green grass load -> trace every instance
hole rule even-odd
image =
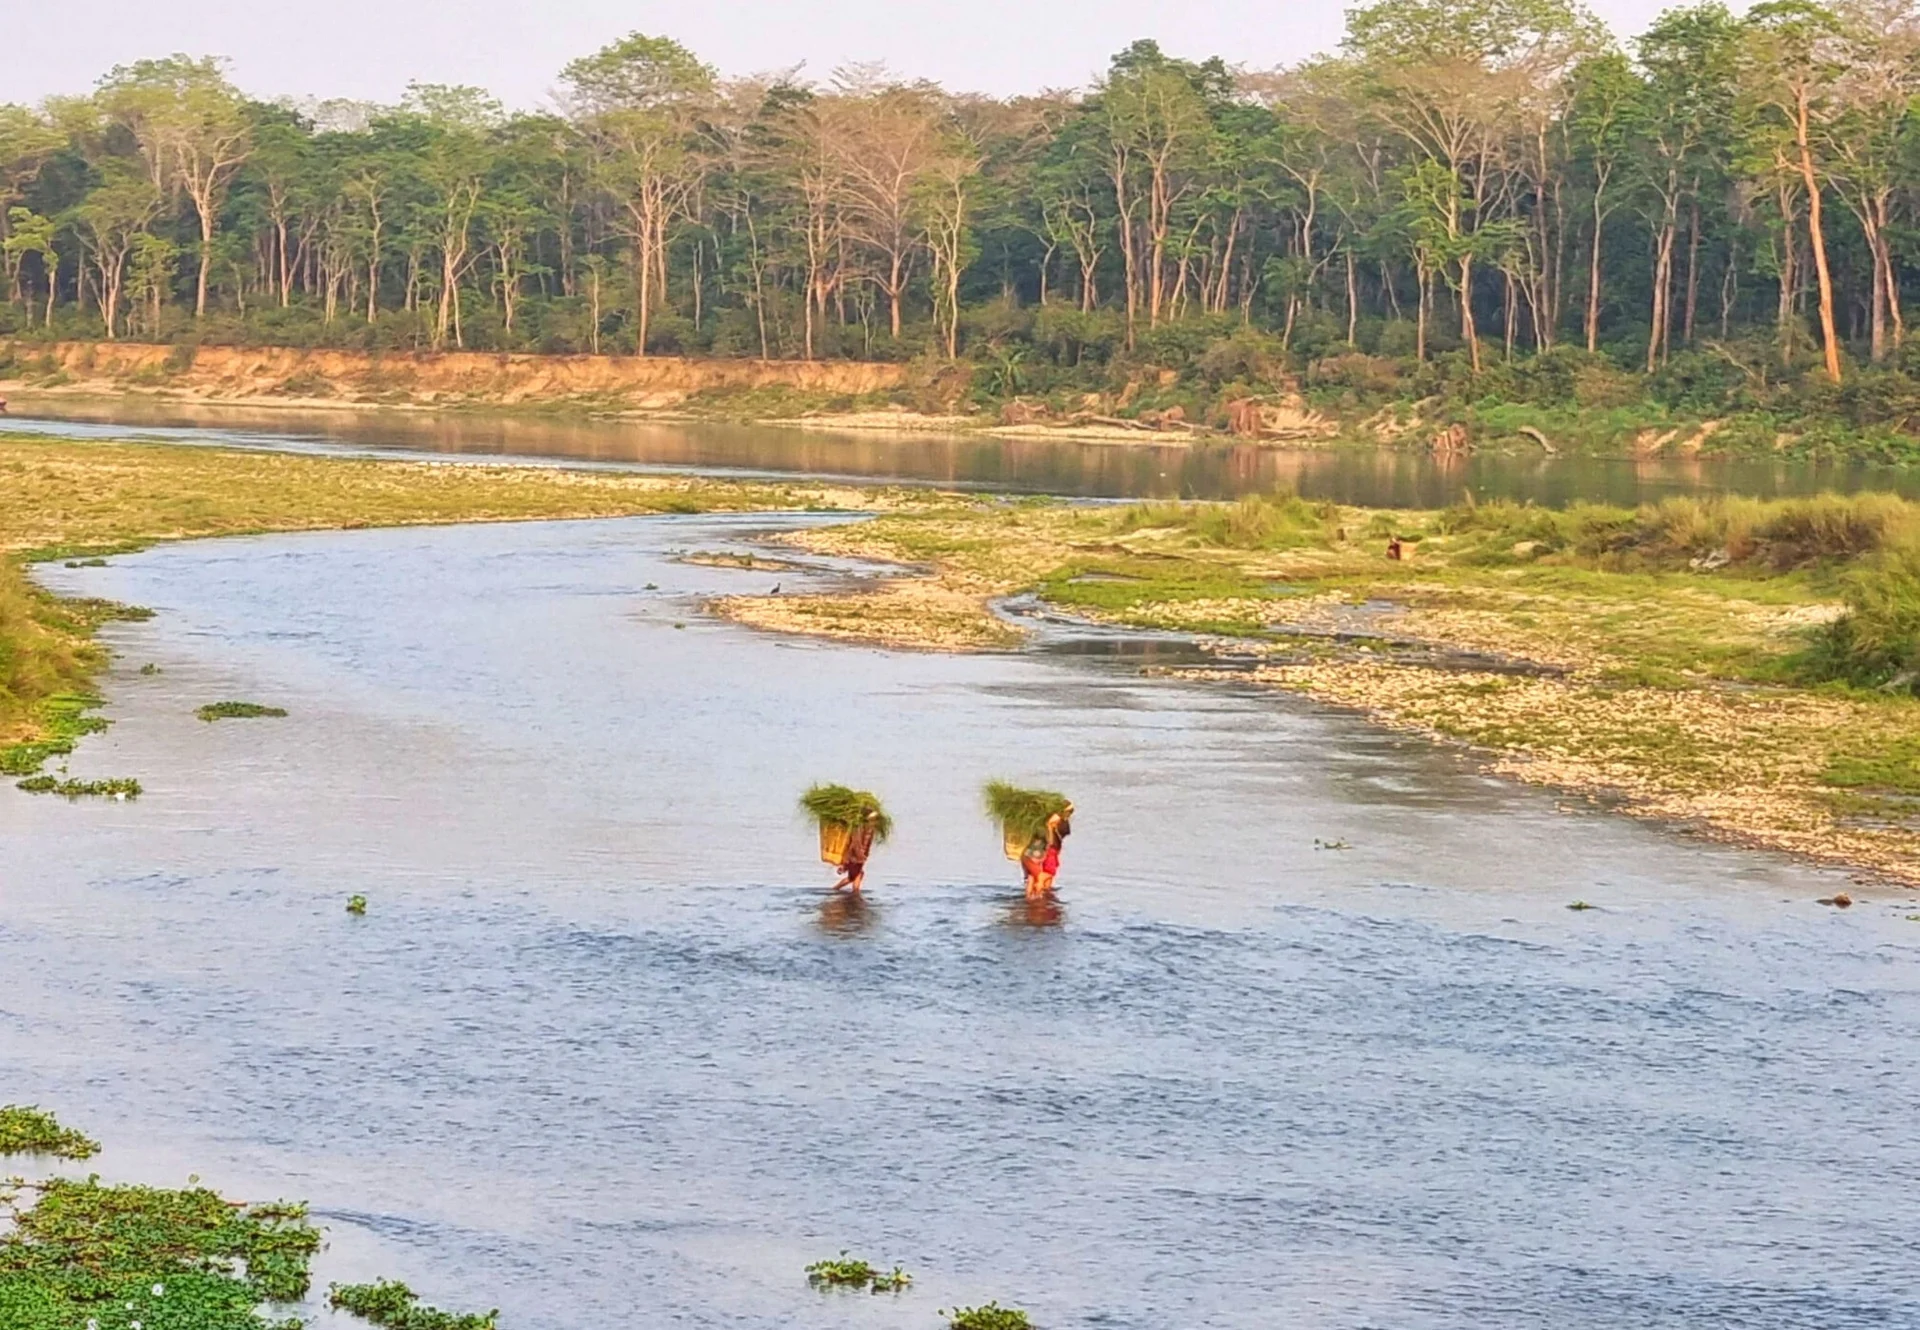
[[[989,781],[984,788],[984,804],[989,815],[1011,837],[1031,838],[1043,832],[1050,817],[1065,810],[1070,803],[1065,795],[1055,791],[1021,788],[1002,781]]]
[[[801,808],[821,827],[835,826],[854,827],[863,824],[869,812],[879,813],[875,828],[875,841],[882,842],[888,840],[893,829],[893,820],[873,793],[835,784],[814,784],[800,799]]]

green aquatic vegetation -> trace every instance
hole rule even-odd
[[[496,1330],[498,1309],[484,1313],[452,1313],[419,1304],[419,1298],[403,1282],[382,1280],[368,1285],[333,1285],[329,1287],[328,1304],[388,1330]]]
[[[82,560],[67,560],[64,566],[70,569],[104,567],[108,566],[106,559],[98,557],[94,557]]]
[[[1576,900],[1568,905],[1566,908],[1572,911],[1588,911],[1597,908],[1584,900]]]
[[[1056,791],[1022,788],[1003,781],[988,781],[983,790],[983,800],[989,816],[1009,833],[1029,837],[1039,835],[1045,828],[1049,818],[1069,808],[1068,797]]]
[[[90,1322],[109,1330],[267,1330],[258,1305],[304,1298],[320,1236],[298,1204],[239,1206],[202,1187],[175,1190],[137,1186],[109,1186],[90,1180],[53,1179],[15,1188],[0,1199],[11,1226],[0,1238],[0,1324],[12,1330],[76,1330]]]
[[[349,897],[345,907],[348,914],[356,916],[364,916],[367,911],[368,902],[366,896],[362,894],[354,894]]]
[[[64,1127],[51,1115],[33,1106],[0,1105],[0,1155],[28,1154],[45,1155],[75,1160],[86,1160],[99,1152],[99,1144],[78,1131]]]
[[[161,674],[161,669],[156,663],[149,663],[142,666],[139,673],[144,676],[151,676]]]
[[[40,775],[17,782],[17,788],[27,793],[40,794],[53,794],[73,800],[85,797],[105,797],[119,799],[138,798],[144,789],[136,778],[113,778],[94,780],[83,780],[72,778],[62,780],[48,775]]]
[[[271,718],[283,718],[288,714],[286,709],[241,701],[224,701],[200,706],[194,714],[204,722],[212,722],[223,719]]]
[[[877,1294],[902,1291],[912,1283],[912,1277],[896,1265],[890,1272],[877,1269],[864,1260],[851,1258],[843,1249],[838,1258],[818,1261],[806,1267],[808,1282],[816,1288],[842,1288],[865,1289]]]
[[[1025,1311],[1014,1308],[1002,1308],[994,1301],[982,1306],[941,1311],[949,1323],[950,1330],[1032,1330],[1032,1321]]]
[[[32,775],[49,757],[69,755],[79,738],[106,730],[109,721],[87,713],[103,704],[101,699],[91,695],[70,693],[54,695],[43,700],[37,709],[37,721],[43,737],[39,740],[0,747],[0,775]]]
[[[893,827],[893,820],[874,793],[836,784],[814,784],[801,797],[800,806],[818,825],[852,827],[863,824],[870,813],[878,815],[875,824],[875,841],[882,842],[889,840]]]

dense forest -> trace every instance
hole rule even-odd
[[[1920,251],[1920,13],[1905,0],[1768,0],[1738,18],[1716,2],[1669,11],[1625,48],[1572,0],[1379,0],[1352,10],[1340,52],[1273,72],[1183,60],[1136,42],[1089,89],[992,100],[852,66],[819,83],[795,72],[727,79],[672,40],[635,34],[560,70],[551,111],[510,114],[480,89],[416,84],[401,105],[264,103],[232,87],[219,61],[178,56],[115,68],[90,95],[0,108],[0,217],[4,217],[3,334],[180,342],[967,362],[980,391],[1003,397],[1098,384],[1113,366],[1165,366],[1215,386],[1294,375],[1317,391],[1364,395],[1472,384],[1492,395],[1616,407],[1628,398],[1718,409],[1795,401],[1902,434],[1920,399],[1904,373],[1909,263]]]

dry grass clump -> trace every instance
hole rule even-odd
[[[1560,511],[1504,500],[1462,503],[1437,515],[1433,528],[1443,535],[1467,538],[1457,557],[1468,563],[1497,563],[1556,555],[1566,561],[1610,571],[1735,567],[1745,571],[1779,573],[1812,566],[1842,564],[1866,557],[1920,532],[1920,504],[1889,494],[1827,495],[1782,500],[1675,497],[1633,508],[1579,503]]]
[[[1285,492],[1262,496],[1250,496],[1233,503],[1192,503],[1161,501],[1132,505],[1122,510],[1116,527],[1123,534],[1146,530],[1169,530],[1185,533],[1197,545],[1248,550],[1274,550],[1328,543],[1336,527],[1338,512],[1336,504],[1310,502]]]

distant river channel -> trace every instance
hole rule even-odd
[[[758,424],[681,423],[482,412],[328,411],[195,405],[137,398],[92,401],[62,397],[21,397],[0,428],[120,437],[133,433],[177,442],[311,452],[508,459],[635,470],[674,470],[736,475],[825,476],[1090,498],[1226,499],[1281,490],[1362,506],[1426,508],[1457,504],[1467,492],[1560,507],[1579,500],[1630,505],[1676,494],[1802,495],[1827,490],[1887,489],[1920,499],[1920,469],[1747,460],[1546,457],[1532,450],[1440,458],[1421,451],[1355,448],[1284,449],[1232,441],[1167,444],[1143,439],[1123,444],[946,433],[845,432]]]
[[[1920,906],[1865,887],[1851,912],[1818,906],[1846,877],[1634,821],[1485,776],[1469,759],[1282,695],[1142,678],[1136,657],[1050,637],[1023,653],[952,658],[776,638],[704,616],[705,596],[766,589],[767,574],[679,562],[806,519],[754,515],[355,532],[194,542],[42,575],[55,589],[153,606],[154,620],[111,627],[110,731],[81,745],[73,773],[140,777],[139,801],[73,803],[0,790],[0,1100],[42,1104],[105,1140],[103,1175],[310,1201],[329,1238],[318,1281],[400,1277],[436,1306],[500,1311],[506,1329],[938,1327],[938,1309],[994,1301],[1026,1308],[1044,1330],[1239,1329],[1839,1330],[1920,1325],[1920,1133]],[[977,791],[993,775],[1061,787],[1079,801],[1057,912],[1026,909]],[[864,909],[835,901],[795,797],[817,778],[881,791],[900,827],[875,858]],[[917,1278],[897,1297],[815,1293],[802,1267],[844,1249]],[[201,723],[193,709],[226,698],[285,706],[287,719]]]

